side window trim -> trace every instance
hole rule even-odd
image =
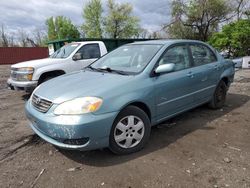
[[[195,66],[194,64],[194,60],[192,54],[191,48],[190,45],[192,43],[188,43],[187,45],[189,57],[190,65],[191,68]]]

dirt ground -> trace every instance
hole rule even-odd
[[[29,127],[24,112],[24,104],[28,97],[25,92],[17,92],[6,89],[6,80],[9,74],[9,66],[0,66],[0,187],[109,187],[129,188],[144,187],[218,187],[250,188],[250,70],[240,70],[236,72],[235,81],[230,88],[225,107],[215,111],[203,106],[181,115],[152,129],[150,141],[142,151],[134,154],[123,156],[116,156],[107,149],[85,152],[60,150],[45,142],[35,135]]]

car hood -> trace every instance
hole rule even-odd
[[[124,83],[127,84],[132,80],[134,76],[130,75],[122,75],[110,73],[106,73],[90,71],[82,71],[64,75],[59,77],[57,77],[42,84],[34,91],[35,94],[41,97],[49,100],[56,104],[79,97],[90,96],[94,96],[104,98],[103,94],[109,92],[110,94],[114,88],[121,87]]]
[[[48,58],[43,58],[45,59],[40,59],[27,61],[15,64],[10,67],[15,68],[28,67],[39,68],[44,66],[51,65],[53,63],[59,63],[65,61],[65,59]]]

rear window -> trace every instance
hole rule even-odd
[[[194,61],[194,65],[197,66],[199,66],[205,64],[212,63],[217,61],[217,59],[215,55],[212,51],[212,50],[207,47],[203,45],[197,44],[193,44],[191,45],[190,45],[192,56]]]

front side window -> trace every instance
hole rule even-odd
[[[177,45],[179,46],[175,46],[169,49],[164,53],[159,62],[159,65],[167,64],[171,64],[170,63],[175,65],[174,67],[174,71],[177,71],[185,69],[190,67],[189,57],[188,50],[187,46],[185,45]]]
[[[190,47],[192,55],[194,62],[194,66],[198,66],[210,63],[218,61],[216,59],[216,58],[215,54],[207,47],[203,45],[197,44],[193,45],[190,45]]]
[[[70,43],[72,44],[68,44],[62,47],[55,52],[49,57],[51,58],[67,58],[80,44],[78,43]]]
[[[127,45],[120,47],[101,58],[91,65],[92,68],[99,69],[108,69],[130,73],[138,73],[142,71],[148,64],[153,57],[158,51],[162,46],[157,44],[153,45],[149,44],[137,44],[139,45],[133,44],[135,45]]]
[[[81,59],[96,59],[101,57],[99,45],[97,44],[87,44],[83,46],[75,53],[79,53],[81,55]]]

